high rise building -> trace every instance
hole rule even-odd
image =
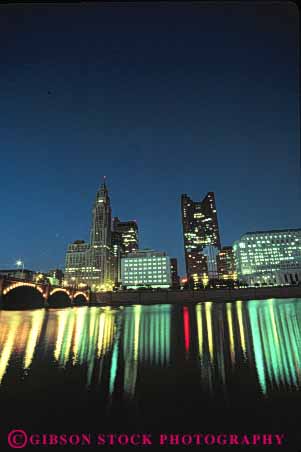
[[[112,231],[111,236],[111,240],[112,252],[113,256],[112,267],[113,279],[115,286],[118,286],[121,282],[121,258],[124,252],[123,242],[122,241],[122,237],[120,233],[115,231]]]
[[[73,284],[88,283],[90,279],[90,275],[91,269],[89,265],[90,244],[85,242],[84,240],[77,240],[68,246],[66,255],[65,260],[65,281],[69,284]]]
[[[285,230],[277,230],[254,232],[249,232],[243,235],[233,246],[237,275],[239,280],[246,283],[251,286],[274,285],[288,285],[299,284],[301,281],[301,229],[287,229]]]
[[[68,247],[65,264],[65,278],[68,283],[85,283],[92,287],[93,290],[112,286],[114,281],[114,266],[113,253],[111,243],[111,213],[110,200],[105,182],[105,180],[97,192],[93,208],[92,219],[92,224],[90,234],[90,243],[86,243],[81,240],[75,242]]]
[[[235,263],[233,250],[232,246],[224,246],[221,250],[217,256],[217,265],[218,275],[219,279],[230,280],[235,280],[238,278],[237,277],[235,269]]]
[[[221,248],[215,201],[215,197],[213,192],[209,192],[203,200],[199,202],[193,201],[187,194],[183,194],[181,198],[182,223],[183,227],[184,247],[185,258],[187,277],[197,283],[208,277],[208,261],[206,256],[203,251],[206,246],[213,246],[219,250]]]
[[[137,250],[139,241],[138,238],[138,224],[134,221],[130,221],[124,222],[120,221],[118,217],[113,218],[113,231],[119,233],[122,239],[122,254],[126,255],[133,252]]]
[[[105,180],[97,192],[92,215],[92,224],[90,236],[90,246],[91,244],[90,259],[91,274],[92,280],[100,285],[112,283],[112,260],[111,237],[111,211],[110,200],[105,182]]]

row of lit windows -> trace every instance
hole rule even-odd
[[[137,266],[128,266],[124,267],[124,271],[133,271],[142,270],[149,271],[153,271],[161,269],[162,270],[166,270],[167,268],[167,266],[163,265],[155,265],[147,264],[149,265]]]
[[[152,274],[163,273],[167,273],[166,269],[161,269],[157,268],[159,269],[133,269],[127,270],[122,273],[126,274]]]
[[[147,274],[142,273],[130,274],[124,275],[124,278],[135,278],[139,277],[144,278],[155,278],[164,276],[165,278],[166,274],[167,273],[161,273],[157,272],[159,273]]]
[[[294,259],[298,260],[298,255],[291,255],[291,252],[290,254],[280,255],[261,255],[259,254],[251,256],[242,256],[240,259],[242,262],[249,261],[251,262],[258,259],[268,262],[275,260],[279,261],[284,260],[290,260]]]
[[[274,233],[270,235],[265,235],[251,236],[247,236],[246,239],[249,240],[260,240],[264,239],[269,240],[281,238],[290,238],[294,237],[299,236],[301,235],[301,232],[297,232],[299,233],[290,234],[292,233],[284,234]]]
[[[162,283],[166,283],[169,281],[165,278],[156,278],[152,279],[144,279],[142,280],[126,279],[125,278],[123,282],[126,284],[151,284]]]
[[[284,249],[298,249],[299,247],[297,243],[296,244],[293,242],[289,244],[289,246],[288,247],[286,243],[277,243],[279,244],[273,243],[269,243],[263,242],[255,244],[246,244],[242,242],[239,246],[241,247],[239,248],[261,248],[272,249],[280,251]]]
[[[162,262],[155,262],[151,263],[136,263],[124,264],[124,268],[126,269],[147,268],[165,268],[167,267],[166,263]]]
[[[273,248],[265,249],[247,250],[239,253],[242,256],[265,255],[268,256],[273,254],[278,255],[290,254],[298,252],[301,253],[301,249],[297,247],[294,248],[290,247],[286,247],[282,249],[277,249]]]
[[[157,259],[155,260],[139,260],[141,261],[135,260],[125,260],[124,263],[125,266],[132,265],[138,265],[155,264],[162,264],[166,263],[166,259],[162,259],[162,260]]]
[[[134,256],[136,257],[130,258],[131,257],[124,259],[125,262],[130,261],[145,261],[150,262],[154,260],[165,260],[168,258],[164,257],[157,256],[149,257],[138,257]]]

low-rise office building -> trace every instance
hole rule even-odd
[[[254,232],[245,233],[233,246],[236,271],[239,280],[252,286],[295,285],[301,283],[301,229],[289,229],[285,230],[277,230]]]
[[[129,254],[121,259],[121,276],[122,286],[129,288],[136,289],[140,287],[165,288],[169,288],[171,285],[171,277],[170,258],[163,252],[158,252],[146,249],[147,250],[140,250]]]

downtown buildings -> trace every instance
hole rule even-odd
[[[82,240],[78,240],[68,246],[65,262],[65,280],[67,285],[88,285],[94,291],[103,291],[110,290],[121,285],[128,288],[150,287],[155,288],[168,288],[172,285],[170,259],[165,253],[151,250],[139,250],[139,240],[138,227],[136,221],[121,222],[117,216],[111,221],[111,204],[105,180],[97,192],[93,207],[92,220],[89,243]],[[176,258],[172,262],[176,266]]]
[[[301,229],[274,230],[270,231],[250,232],[245,234],[231,246],[225,246],[221,248],[214,193],[209,192],[201,202],[195,202],[185,194],[182,195],[181,204],[185,260],[188,283],[190,287],[207,286],[210,281],[214,284],[214,280],[223,287],[223,281],[233,282],[238,281],[244,285],[253,286],[298,285],[301,281]]]
[[[246,285],[286,285],[299,284],[301,277],[301,245],[300,230],[265,231],[244,234],[233,246],[221,246],[214,192],[209,192],[202,201],[194,201],[186,194],[182,194],[181,205],[185,258],[188,286],[196,288],[204,286],[222,287],[237,280]],[[179,288],[179,278],[177,272],[177,260],[157,251],[149,250],[139,250],[138,226],[135,221],[121,221],[117,216],[111,221],[111,204],[105,181],[97,192],[93,208],[89,243],[79,239],[68,246],[65,268],[65,280],[67,284],[76,285],[86,284],[94,290],[112,290],[113,286],[133,289],[141,287],[164,288]]]
[[[114,219],[112,231],[111,208],[110,200],[105,180],[97,192],[92,213],[92,221],[89,244],[82,240],[78,240],[68,246],[65,262],[65,279],[68,284],[74,284],[78,285],[85,284],[89,285],[94,290],[110,290],[121,282],[120,277],[120,262],[123,255],[134,248],[138,248],[138,228],[136,223],[131,222],[121,223],[118,218]],[[134,239],[133,236],[132,229],[134,229]]]

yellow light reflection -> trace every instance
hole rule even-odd
[[[26,342],[26,346],[24,358],[24,370],[28,369],[31,365],[34,353],[41,331],[45,315],[45,309],[40,309],[42,310],[35,311],[31,313],[31,326],[28,338]]]
[[[85,319],[87,314],[87,309],[89,308],[84,307],[86,308],[77,309],[76,312],[75,329],[75,333],[72,350],[73,356],[73,365],[77,364],[79,361],[79,357],[80,349],[82,342],[82,338],[84,326]]]
[[[212,320],[212,302],[205,302],[205,314],[207,330],[208,338],[208,344],[211,361],[213,361],[214,349],[213,339]]]
[[[196,315],[197,323],[198,337],[199,353],[200,359],[202,359],[203,351],[203,337],[202,318],[202,305],[200,304],[196,306]]]
[[[54,352],[54,356],[57,361],[59,361],[60,356],[62,348],[65,330],[69,314],[68,310],[57,311],[58,321],[58,327],[56,344]]]
[[[5,374],[10,358],[12,353],[15,340],[16,337],[18,332],[18,327],[20,323],[20,319],[19,315],[15,315],[13,319],[9,326],[9,331],[4,342],[4,344],[1,352],[0,361],[0,385],[1,383],[3,378]]]
[[[241,343],[243,353],[246,358],[246,341],[245,336],[243,319],[242,312],[242,301],[238,300],[236,303],[237,315],[239,328]]]
[[[232,310],[232,303],[228,303],[226,304],[227,318],[229,332],[230,348],[230,353],[231,361],[234,365],[235,361],[235,354],[234,335],[233,329]]]

